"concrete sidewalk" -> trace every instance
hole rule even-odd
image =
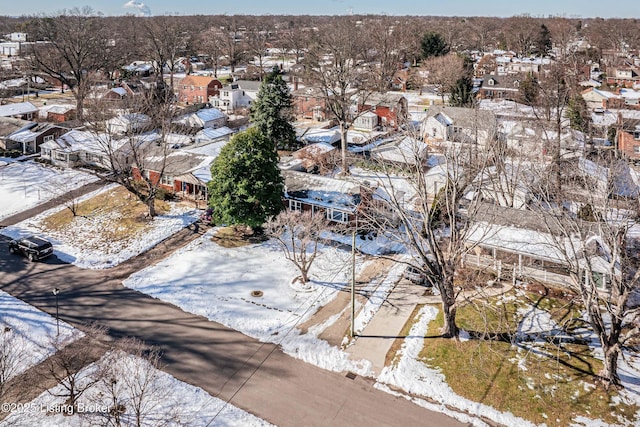
[[[413,284],[406,280],[400,280],[395,286],[383,304],[362,332],[346,350],[354,360],[363,359],[371,361],[373,371],[376,376],[380,374],[385,365],[386,355],[397,338],[403,338],[400,334],[405,324],[410,318],[417,305],[426,303],[425,292],[427,288]]]

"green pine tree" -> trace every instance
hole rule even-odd
[[[449,51],[449,48],[443,36],[438,33],[434,32],[427,32],[423,37],[421,41],[421,45],[422,55],[423,59],[427,59],[431,57],[434,57],[446,55]]]
[[[296,143],[296,138],[295,131],[291,123],[293,121],[292,104],[292,96],[278,69],[274,69],[263,81],[251,109],[250,119],[254,124],[272,143],[276,148],[283,149],[290,149],[294,147]]]
[[[235,135],[227,145],[223,148],[211,167],[212,178],[208,185],[210,197],[209,206],[213,209],[212,220],[217,224],[244,224],[255,228],[260,226],[270,217],[279,213],[282,208],[283,181],[278,166],[278,157],[271,141],[257,128],[255,127]]]

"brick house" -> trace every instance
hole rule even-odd
[[[193,104],[198,103],[207,103],[210,97],[218,96],[223,85],[219,80],[212,77],[188,75],[178,83],[178,98],[180,102]]]
[[[40,151],[40,147],[43,143],[54,140],[63,134],[69,131],[69,129],[64,128],[47,123],[35,123],[27,129],[23,129],[17,132],[13,133],[7,137],[5,143],[8,149],[16,149],[22,151],[23,154],[32,154]]]
[[[624,154],[626,158],[635,162],[640,161],[640,119],[634,119],[632,120],[623,120],[621,127],[618,131],[617,138],[617,148]]]
[[[330,116],[328,111],[326,94],[321,89],[312,87],[306,87],[292,92],[294,116],[298,118],[311,119],[318,121],[326,121]]]
[[[408,104],[407,100],[402,94],[392,93],[373,93],[359,106],[359,111],[370,111],[374,113],[378,116],[378,124],[384,129],[396,129],[407,121],[408,113]]]

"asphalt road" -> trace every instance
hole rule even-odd
[[[160,348],[163,353],[164,370],[181,380],[202,388],[211,394],[279,426],[426,426],[451,427],[464,425],[447,416],[429,411],[404,399],[376,390],[372,380],[359,377],[350,380],[344,374],[329,372],[286,355],[272,344],[265,344],[222,325],[183,311],[175,306],[123,287],[120,281],[131,273],[166,255],[194,237],[193,231],[183,230],[175,238],[143,255],[110,270],[83,270],[61,262],[54,256],[42,262],[31,263],[23,257],[8,254],[7,238],[0,237],[0,288],[50,314],[55,315],[55,299],[51,291],[58,287],[60,319],[77,326],[92,322],[106,325],[113,337],[134,336]]]

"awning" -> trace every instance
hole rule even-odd
[[[191,173],[187,173],[187,174],[180,175],[178,176],[174,176],[174,180],[180,181],[184,183],[186,183],[205,186],[207,184],[201,181]]]

